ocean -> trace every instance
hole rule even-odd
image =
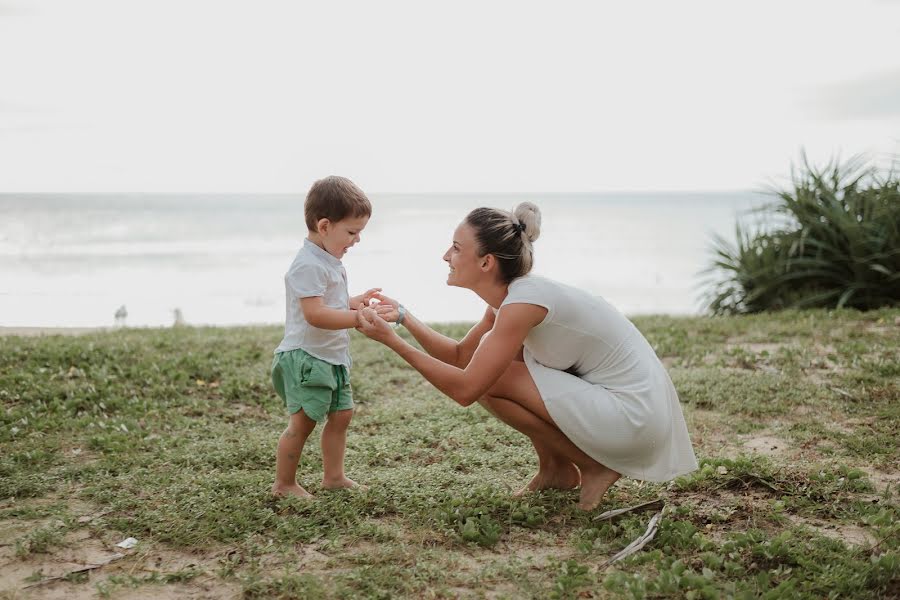
[[[0,326],[85,327],[113,325],[116,309],[126,306],[128,326],[169,326],[178,310],[187,324],[233,325],[284,322],[283,276],[306,234],[302,211],[303,195],[87,194],[0,194]],[[371,195],[374,213],[360,241],[344,258],[353,295],[374,286],[404,303],[419,318],[433,322],[473,321],[483,313],[484,303],[470,291],[446,286],[447,267],[441,257],[450,243],[453,230],[469,210],[483,205],[511,209],[518,201],[529,200],[541,206],[543,221],[541,235],[535,244],[535,272],[601,295],[627,315],[655,313],[696,314],[703,311],[703,271],[711,261],[711,238],[714,233],[733,240],[735,220],[770,199],[751,191],[722,193],[474,194]]]

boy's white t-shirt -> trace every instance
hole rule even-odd
[[[335,365],[351,366],[351,359],[349,350],[350,338],[348,329],[330,330],[318,328],[308,324],[301,309],[300,298],[322,297],[325,307],[343,310],[349,310],[349,296],[346,272],[341,261],[306,238],[285,276],[286,304],[285,334],[275,353],[293,350],[300,348],[315,357]]]

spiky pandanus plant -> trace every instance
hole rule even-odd
[[[777,200],[763,209],[777,219],[777,224],[750,232],[737,223],[735,244],[717,235],[713,244],[715,259],[708,271],[714,278],[713,289],[709,297],[709,309],[716,314],[749,313],[786,308],[824,307],[833,308],[850,307],[864,310],[900,304],[900,179],[893,172],[883,175],[857,158],[844,163],[832,162],[822,169],[811,166],[804,155],[801,168],[793,171],[791,189],[771,190]]]

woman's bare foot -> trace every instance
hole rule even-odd
[[[581,484],[581,476],[577,467],[572,462],[559,467],[549,468],[539,471],[525,487],[514,493],[516,497],[524,495],[528,493],[548,489],[559,489],[568,490],[575,489]]]
[[[314,498],[314,496],[298,484],[288,485],[283,485],[275,483],[272,487],[271,491],[273,496],[278,497],[294,496],[298,498]]]
[[[600,465],[597,469],[582,470],[581,492],[579,501],[577,507],[582,510],[589,511],[597,507],[607,491],[621,476],[618,472]]]
[[[330,480],[323,479],[322,484],[323,489],[356,489],[361,491],[368,490],[367,486],[360,484],[345,476],[342,479]]]

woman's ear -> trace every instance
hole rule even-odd
[[[489,272],[493,269],[496,264],[496,258],[491,254],[487,254],[480,258],[480,267],[483,272]]]

